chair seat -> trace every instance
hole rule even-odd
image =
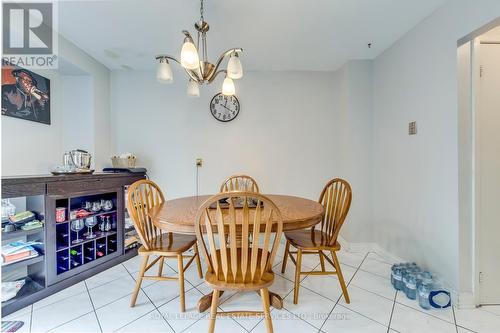
[[[299,230],[289,231],[283,232],[286,238],[294,247],[306,250],[331,250],[336,251],[340,250],[341,246],[337,241],[332,245],[328,244],[328,236],[323,232],[315,229],[313,233],[310,228],[305,230]]]
[[[219,279],[213,272],[207,271],[205,275],[205,279],[208,285],[215,289],[222,290],[258,290],[270,286],[274,280],[274,273],[271,271],[266,272],[259,278],[249,282],[251,273],[250,269],[251,259],[251,253],[252,249],[248,249],[248,257],[246,275],[247,279],[243,280],[243,273],[241,269],[241,248],[237,248],[237,267],[236,278],[234,278],[231,269],[231,256],[230,249],[228,249],[226,254],[228,266],[228,280],[224,279],[222,267],[219,267]],[[260,266],[262,254],[262,249],[258,249],[257,260],[256,259],[257,265],[255,276],[260,276],[261,271]],[[220,261],[221,252],[217,249],[217,255]]]
[[[165,233],[156,237],[151,241],[151,245],[150,249],[146,249],[143,244],[138,250],[139,254],[148,255],[166,255],[179,254],[184,252],[191,248],[195,244],[197,240],[195,235],[189,235],[170,233]]]

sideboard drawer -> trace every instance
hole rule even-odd
[[[69,181],[49,183],[47,185],[47,194],[52,195],[64,195],[90,191],[94,190],[113,189],[123,186],[123,180],[119,179],[96,179],[90,178],[84,181],[82,180]]]

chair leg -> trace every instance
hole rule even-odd
[[[159,261],[158,273],[158,277],[161,277],[162,276],[164,261],[164,257],[161,257]]]
[[[320,264],[322,272],[325,272],[325,264],[324,255],[322,251],[320,249],[318,252],[320,260]]]
[[[348,293],[344,278],[341,270],[340,263],[334,250],[331,251],[337,274],[343,293],[346,303],[348,304],[350,303],[350,299]]]
[[[213,333],[215,328],[215,324],[217,312],[217,308],[218,304],[220,290],[213,290],[212,296],[211,309],[209,321],[209,328],[208,333]]]
[[[287,240],[285,248],[285,251],[282,266],[281,273],[285,273],[287,261],[288,259],[290,244],[291,243]]]
[[[133,292],[130,304],[130,307],[134,307],[136,302],[137,298],[142,282],[146,269],[148,263],[149,255],[145,255],[143,259],[136,283],[136,285]]]
[[[180,310],[181,312],[185,312],[185,299],[184,278],[184,266],[182,253],[177,255],[178,261],[178,275],[180,290]]]
[[[196,261],[199,278],[203,278],[202,268],[201,264],[200,255],[199,253],[197,244],[195,243],[194,247],[194,251],[196,256]]]
[[[272,322],[270,314],[269,293],[267,288],[263,288],[262,290],[261,288],[261,294],[262,304],[264,311],[264,319],[266,327],[267,333],[273,333],[273,329]]]
[[[296,304],[298,303],[298,297],[300,284],[301,266],[302,254],[302,250],[298,248],[297,255],[296,264],[295,275],[294,294],[294,298],[293,303]]]

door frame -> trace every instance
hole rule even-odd
[[[474,31],[457,41],[458,73],[457,78],[458,100],[458,137],[459,177],[458,181],[459,193],[459,291],[458,307],[463,308],[471,308],[481,305],[479,276],[480,268],[480,212],[479,205],[480,201],[479,162],[479,123],[476,118],[479,107],[479,76],[480,72],[479,55],[479,41],[478,37],[491,29],[500,25],[500,17]],[[467,54],[458,52],[461,47],[466,47]],[[461,70],[466,71],[466,75],[460,76]],[[464,65],[468,68],[459,68]],[[461,60],[460,57],[467,57]]]

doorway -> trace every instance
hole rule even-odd
[[[468,308],[481,305],[500,304],[500,237],[500,164],[500,18],[458,41],[458,122],[459,144],[459,241],[459,286],[460,290],[458,307]]]
[[[478,37],[477,57],[479,64],[479,77],[477,81],[476,97],[477,112],[476,153],[477,172],[476,181],[477,185],[478,203],[477,207],[479,246],[478,254],[479,276],[479,300],[481,305],[492,304],[500,304],[500,171],[500,25]]]

